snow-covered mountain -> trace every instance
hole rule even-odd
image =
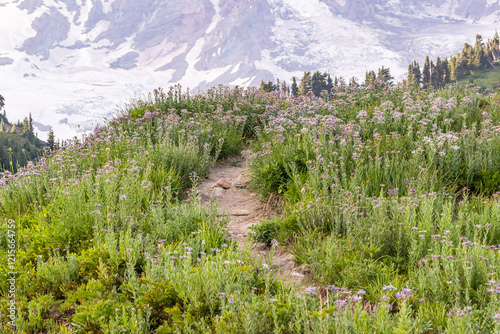
[[[65,138],[90,129],[105,117],[110,117],[122,102],[157,88],[179,83],[192,89],[203,89],[218,83],[243,86],[258,85],[260,81],[276,78],[289,79],[293,76],[300,77],[304,70],[325,70],[336,76],[364,78],[365,70],[375,70],[384,65],[398,78],[403,77],[408,63],[414,59],[422,62],[424,55],[445,56],[456,53],[467,42],[474,43],[476,33],[482,34],[485,39],[491,37],[500,19],[500,1],[483,0],[172,0],[2,0],[0,6],[0,92],[6,99],[7,114],[13,121],[31,112],[41,137],[53,126],[56,136]]]

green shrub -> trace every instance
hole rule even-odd
[[[271,246],[271,241],[277,238],[278,231],[280,230],[281,225],[281,221],[277,219],[278,220],[271,220],[263,221],[250,227],[253,232],[251,235],[252,239],[253,239],[259,242],[265,243],[268,247]]]

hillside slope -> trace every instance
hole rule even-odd
[[[500,89],[500,62],[496,62],[495,67],[483,70],[479,70],[475,71],[465,79],[459,81],[460,84],[472,83],[482,88],[496,89],[494,90]]]
[[[81,140],[74,140],[45,158],[20,170],[16,176],[6,172],[0,180],[0,214],[4,223],[0,225],[0,317],[4,332],[10,332],[13,325],[20,333],[231,333],[329,333],[357,331],[371,333],[490,333],[500,331],[500,252],[500,96],[480,93],[468,87],[450,86],[441,90],[380,86],[372,87],[336,86],[332,100],[305,96],[292,98],[250,89],[219,86],[197,95],[185,93],[177,86],[165,92],[158,90],[129,106],[126,111]],[[251,179],[248,187],[258,198],[282,211],[278,218],[252,213],[256,220],[249,237],[264,244],[269,257],[254,256],[250,247],[240,247],[229,235],[227,227],[247,233],[246,227],[219,211],[216,196],[208,197],[206,179],[215,163],[223,158],[241,155],[246,147]],[[287,286],[272,261],[275,253],[292,258],[303,271],[290,274],[304,283],[303,287]],[[225,201],[220,208],[235,209]],[[255,211],[263,207],[252,200]]]

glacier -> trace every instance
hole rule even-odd
[[[200,91],[219,83],[242,86],[257,85],[263,80],[283,79],[290,83],[292,76],[300,78],[305,70],[327,71],[333,76],[364,79],[365,71],[387,66],[397,79],[403,79],[409,63],[415,59],[422,63],[425,55],[445,57],[457,53],[465,42],[474,43],[476,34],[481,34],[485,40],[492,37],[500,19],[500,1],[484,0],[441,0],[437,1],[397,0],[189,0],[181,1],[137,0],[7,0],[0,4],[0,91],[5,98],[7,115],[11,121],[21,120],[31,112],[38,135],[44,140],[51,127],[58,138],[64,139],[82,135],[123,109],[126,103],[159,87],[166,87],[178,83],[194,92]]]

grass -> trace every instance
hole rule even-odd
[[[492,89],[496,89],[500,88],[500,68],[499,70],[500,61],[496,61],[494,64],[495,67],[482,70],[473,71],[467,78],[459,81],[459,84],[467,84],[472,81],[476,85],[482,88]]]
[[[403,87],[358,88],[337,87],[331,101],[307,96],[294,99],[252,89],[243,90],[217,86],[200,95],[189,95],[176,86],[165,92],[160,90],[130,104],[119,116],[80,141],[73,142],[13,175],[5,174],[0,185],[0,208],[4,223],[1,227],[0,314],[3,326],[0,331],[31,333],[366,333],[486,333],[499,331],[500,205],[500,111],[498,95],[480,93],[476,88],[453,86],[440,90],[409,90]],[[254,238],[269,245],[286,244],[296,261],[310,267],[312,283],[302,289],[284,284],[270,268],[272,257],[262,259],[228,241],[225,217],[217,216],[216,203],[201,205],[196,186],[218,159],[239,155],[247,146],[253,181],[251,187],[264,199],[279,197],[284,217],[254,227]],[[9,260],[11,240],[17,241],[15,261]],[[9,272],[18,272],[12,286]],[[9,308],[11,299],[16,307],[13,314]]]

